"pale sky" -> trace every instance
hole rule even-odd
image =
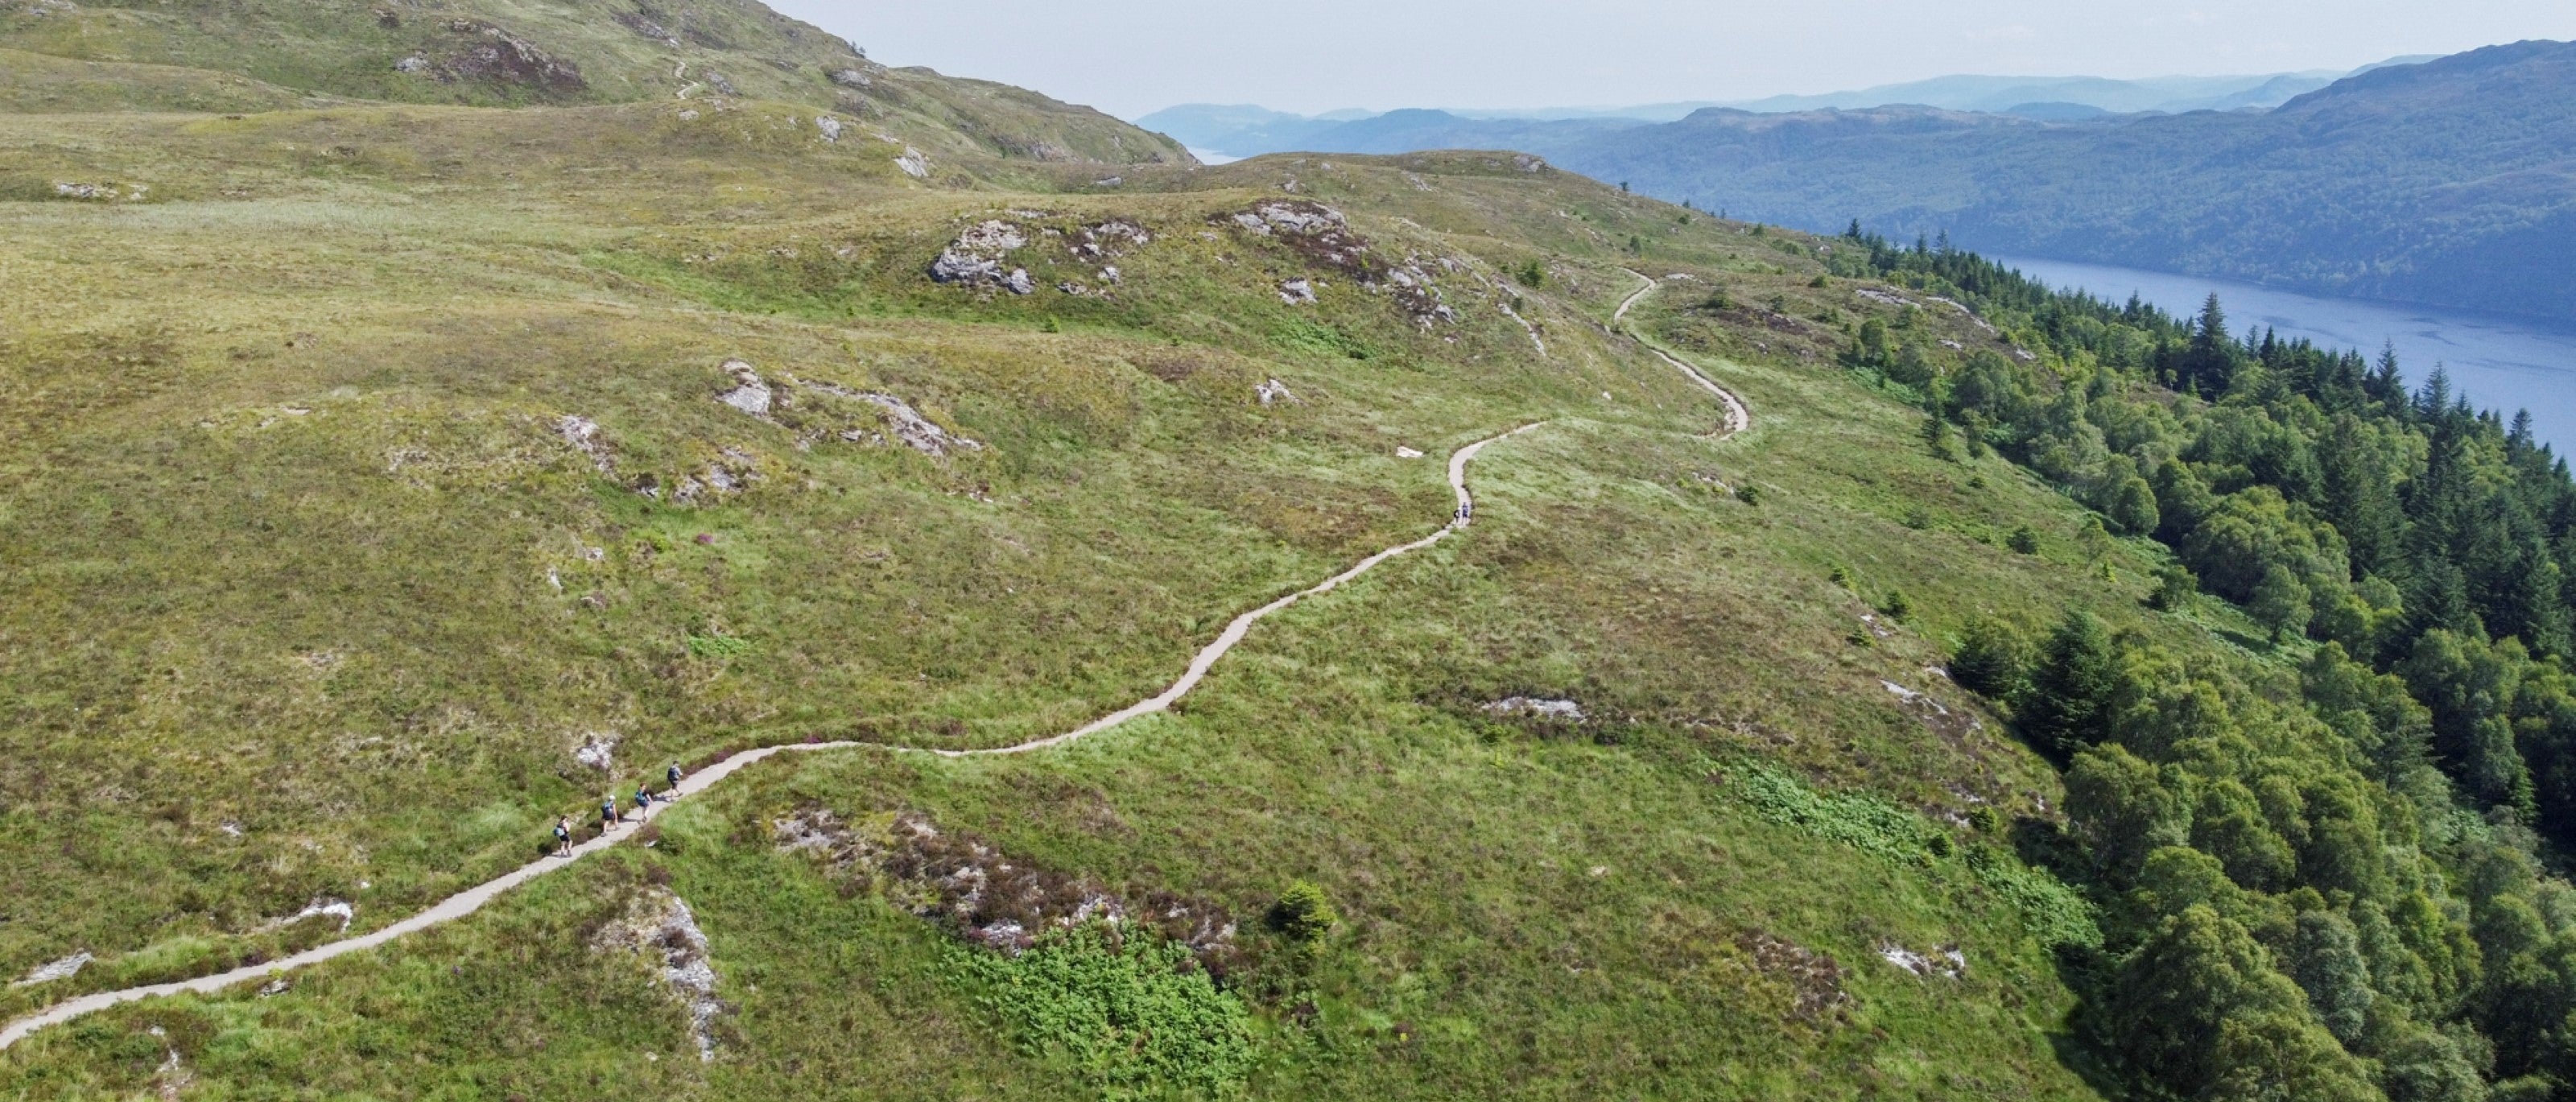
[[[2576,1],[2548,0],[1677,0],[1324,0],[1258,4],[1212,0],[978,0],[970,3],[768,0],[774,7],[856,41],[877,61],[1007,82],[1130,118],[1181,102],[1249,102],[1291,111],[1420,106],[1504,108],[1742,99],[1782,93],[1819,93],[1960,73],[2129,77],[2345,69],[2399,55],[2447,53],[2526,38],[2576,39]]]

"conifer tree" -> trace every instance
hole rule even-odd
[[[2102,717],[2115,687],[2115,658],[2107,627],[2089,612],[2076,609],[2051,635],[2044,646],[2023,711],[2022,724],[2026,736],[2041,749],[2063,756],[2099,738]]]

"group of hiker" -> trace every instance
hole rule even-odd
[[[603,797],[600,807],[602,836],[623,822],[616,795],[613,791]],[[569,816],[560,816],[554,828],[557,855],[569,858],[571,854],[573,827]],[[666,770],[667,788],[658,798],[666,802],[678,799],[683,770],[675,760]],[[639,822],[649,814],[650,805],[657,797],[650,790],[646,782],[639,782],[632,799]]]

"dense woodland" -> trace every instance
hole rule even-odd
[[[2437,367],[2410,390],[2395,360],[2231,331],[2215,297],[2194,319],[2050,290],[1978,256],[1925,242],[1903,248],[1854,227],[1834,250],[1838,271],[1899,282],[1967,302],[2032,354],[1942,353],[1911,316],[1862,325],[1846,362],[1922,402],[1936,450],[2004,453],[2096,510],[2087,539],[2152,535],[2175,555],[2149,603],[2180,612],[2204,591],[2240,605],[2276,637],[2242,641],[2293,662],[2193,660],[2080,612],[2044,631],[1981,620],[1964,633],[1953,673],[2011,710],[2024,735],[2067,765],[2069,826],[2062,863],[2092,884],[2104,903],[2109,943],[2090,971],[2093,1033],[2141,1087],[2193,1098],[2570,1098],[2576,1087],[2576,890],[2546,867],[2576,835],[2576,680],[2568,670],[2576,572],[2576,482],[2519,413],[2509,420],[2475,409]]]

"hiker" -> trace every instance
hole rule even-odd
[[[640,781],[634,796],[634,800],[638,809],[639,819],[649,814],[649,806],[651,802],[651,796],[645,783]]]
[[[557,855],[569,858],[571,830],[568,816],[559,816],[558,821],[554,827],[554,833],[557,843]]]
[[[666,772],[668,787],[668,798],[676,799],[679,794],[679,787],[683,772],[679,764],[674,760],[669,766]]]
[[[603,797],[601,808],[603,834],[609,831],[621,820],[613,793]]]

